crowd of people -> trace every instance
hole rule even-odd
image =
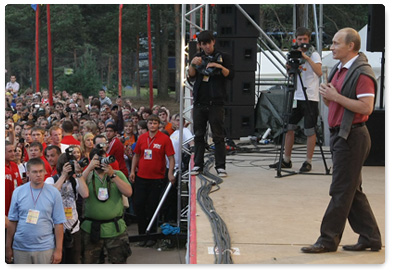
[[[5,131],[6,198],[6,258],[8,263],[102,263],[104,248],[109,263],[124,263],[131,254],[127,226],[132,218],[137,220],[139,234],[145,234],[148,224],[158,204],[162,190],[170,183],[175,183],[174,171],[178,166],[178,146],[180,118],[178,114],[171,115],[169,110],[164,106],[144,107],[134,108],[130,99],[117,98],[113,102],[107,95],[105,90],[100,90],[97,97],[90,96],[87,100],[79,93],[70,94],[66,91],[58,91],[53,94],[53,106],[49,102],[49,90],[34,93],[29,89],[21,94],[15,76],[11,76],[11,80],[6,87]],[[162,220],[170,223],[177,220],[177,198],[170,198],[164,209]],[[154,246],[156,241],[149,240],[140,242],[140,246]],[[189,139],[194,138],[188,129],[184,128],[183,137]],[[173,197],[177,187],[172,187]]]

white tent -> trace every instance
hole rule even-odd
[[[257,60],[257,65],[256,76],[262,79],[280,79],[284,78],[283,74],[279,71],[277,67],[280,67],[282,72],[286,73],[284,68],[281,66],[286,62],[282,55],[283,54],[285,55],[288,53],[283,51],[282,54],[280,52],[273,52],[281,62],[271,57],[271,53],[267,51],[264,53],[258,53]],[[376,78],[379,84],[381,77],[381,66],[382,52],[370,52],[366,51],[367,29],[367,24],[359,31],[361,38],[361,50],[367,57],[374,71]],[[325,74],[329,73],[333,66],[337,64],[338,60],[333,59],[331,51],[322,51],[322,67],[324,75],[324,80],[326,79]],[[266,55],[269,55],[274,62],[273,64]]]

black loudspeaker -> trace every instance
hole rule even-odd
[[[252,105],[250,106],[225,106],[225,121],[226,137],[230,139],[238,139],[241,137],[251,136],[254,132],[255,127],[254,120],[254,106]]]
[[[227,95],[227,100],[225,101],[225,105],[239,106],[244,105],[255,105],[255,72],[235,72],[235,76],[232,81],[227,81],[227,87],[226,85]]]
[[[367,42],[366,47],[367,51],[376,52],[383,52],[385,47],[385,6],[382,4],[370,4],[369,7],[368,21],[367,38]]]
[[[189,63],[192,59],[197,53],[198,52],[197,41],[189,41],[188,44],[188,49]]]
[[[246,17],[240,11],[235,5],[229,4],[224,5],[217,5],[217,31],[218,37],[258,37],[259,33],[258,31]],[[245,5],[240,5],[247,14],[259,25],[259,4],[243,4]]]
[[[234,71],[255,71],[257,63],[257,38],[229,38],[219,37],[221,38],[216,38],[216,42],[215,46],[219,51],[226,52],[231,55],[233,59]]]
[[[370,116],[366,124],[370,134],[371,140],[371,148],[370,153],[367,159],[364,164],[366,166],[385,166],[385,110],[375,110]]]

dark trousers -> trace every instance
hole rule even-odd
[[[369,153],[371,144],[370,136],[366,126],[352,129],[347,140],[338,136],[338,132],[332,132],[330,142],[333,164],[333,172],[332,183],[330,187],[330,193],[331,199],[322,221],[321,228],[321,235],[317,241],[332,250],[336,250],[341,240],[347,219],[353,231],[359,234],[358,242],[372,246],[381,246],[381,237],[377,223],[366,196],[362,190],[362,166]]]
[[[72,234],[73,240],[73,247],[71,248],[67,248],[63,247],[62,263],[67,264],[81,264],[82,247],[81,244],[81,230],[78,231]]]
[[[194,160],[195,166],[203,167],[204,163],[205,143],[205,138],[207,127],[207,121],[211,125],[212,136],[215,146],[215,167],[225,169],[226,152],[225,145],[225,130],[224,126],[225,112],[223,105],[209,105],[211,106],[194,105],[193,112],[193,123],[195,138],[194,137],[195,145],[195,155]]]
[[[145,234],[149,223],[158,205],[161,191],[161,179],[145,179],[137,176],[134,185],[134,194],[133,192],[134,199],[135,211],[137,216],[138,226],[138,230],[139,234]],[[150,231],[152,233],[156,232],[156,225],[155,222]]]

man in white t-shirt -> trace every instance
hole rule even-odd
[[[180,136],[179,132],[180,122],[180,118],[179,114],[176,114],[172,116],[171,122],[176,129],[170,136],[170,138],[173,144],[173,146],[175,153],[175,169],[177,169],[179,165],[179,152],[180,154],[179,147],[179,140]],[[185,127],[183,127],[183,135],[182,139],[183,143],[187,142],[189,140],[193,139],[193,136],[194,137],[189,129]],[[188,145],[193,146],[193,140],[192,141],[188,143]]]
[[[295,34],[297,43],[302,54],[302,60],[299,69],[304,88],[306,88],[307,100],[304,94],[300,78],[297,79],[297,88],[294,94],[294,99],[297,103],[296,108],[292,108],[292,113],[290,117],[286,135],[283,160],[281,168],[292,168],[292,163],[291,159],[292,149],[294,142],[294,130],[298,129],[297,124],[304,116],[304,133],[307,137],[307,152],[305,161],[300,168],[300,172],[309,172],[312,168],[312,159],[316,142],[316,138],[315,127],[317,123],[317,118],[319,114],[318,110],[319,94],[319,78],[322,74],[322,65],[320,56],[309,43],[311,38],[311,32],[307,29],[303,27],[299,27]],[[270,168],[278,168],[279,162],[269,165]]]
[[[6,92],[9,92],[14,95],[18,95],[18,92],[20,88],[20,86],[18,82],[16,82],[16,77],[15,75],[11,75],[10,80],[10,82],[7,82],[6,87]]]

